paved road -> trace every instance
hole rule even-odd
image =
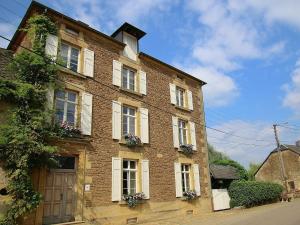
[[[163,221],[152,223],[146,225],[300,225],[300,199],[297,199],[292,202],[288,203],[288,202],[272,204],[253,208],[249,209],[239,210],[230,210],[206,215],[186,217],[185,219],[172,219],[167,221]]]

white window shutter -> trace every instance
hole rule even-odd
[[[122,67],[122,63],[116,60],[113,60],[113,85],[115,85],[119,87],[121,87],[121,79]]]
[[[171,84],[170,82],[170,92],[171,104],[177,105],[176,104],[176,85],[175,84]]]
[[[120,140],[121,138],[121,113],[122,107],[120,102],[114,101],[112,103],[112,138],[115,139]]]
[[[82,93],[82,99],[81,124],[81,130],[82,134],[87,135],[91,135],[92,125],[92,94],[86,93]]]
[[[54,89],[51,87],[49,87],[46,94],[47,102],[47,106],[49,110],[53,110],[54,104]]]
[[[199,165],[197,164],[193,164],[193,169],[194,181],[194,185],[195,191],[198,197],[199,196],[201,195],[200,178]]]
[[[142,71],[139,72],[140,78],[139,76],[140,80],[140,93],[144,95],[147,95],[147,83],[146,72]]]
[[[142,191],[145,195],[145,198],[148,199],[150,198],[149,181],[149,160],[142,160]]]
[[[187,94],[188,104],[188,108],[189,110],[193,110],[193,99],[192,92],[189,90],[187,90]]]
[[[197,149],[196,140],[196,134],[195,127],[195,123],[190,121],[189,123],[190,133],[191,143],[193,146],[193,150],[196,150]]]
[[[142,143],[149,143],[149,130],[148,113],[148,109],[144,108],[140,108],[139,111],[140,109],[140,114],[141,122],[140,120],[141,130],[140,128],[141,132],[141,139]]]
[[[55,60],[57,56],[58,46],[58,37],[54,35],[50,34],[48,34],[46,40],[45,53],[50,56]]]
[[[92,77],[94,76],[94,52],[90,50],[85,48],[84,51],[84,63],[83,72],[85,76]]]
[[[181,164],[175,162],[174,165],[175,177],[176,193],[176,197],[182,197],[183,193],[182,192],[182,181],[181,168]]]
[[[172,116],[172,120],[173,136],[173,140],[174,146],[175,148],[179,148],[179,140],[178,125],[178,118],[174,116]]]
[[[124,55],[129,58],[136,61],[137,53],[137,39],[134,37],[130,35],[123,32],[123,40],[126,45],[124,51]]]
[[[122,189],[121,183],[122,175],[121,177],[122,171],[122,159],[117,157],[113,157],[112,160],[112,201],[120,201],[121,199],[121,187]]]

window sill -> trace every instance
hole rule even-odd
[[[128,205],[126,201],[122,200],[121,200],[117,203],[122,206],[125,205],[127,206]],[[145,203],[147,199],[142,199],[144,200],[138,200],[137,204],[144,204]]]
[[[180,107],[182,106],[175,105],[175,108],[185,111],[190,112],[193,111],[185,107]]]
[[[143,94],[139,93],[140,92],[133,91],[129,89],[126,89],[122,87],[119,88],[121,92],[125,92],[136,95],[140,97],[143,97]]]
[[[73,75],[77,77],[83,78],[87,78],[86,77],[78,73],[71,70],[72,69],[65,68],[61,66],[58,66],[60,71],[66,73]]]

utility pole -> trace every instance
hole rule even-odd
[[[280,142],[278,137],[277,128],[278,124],[274,124],[273,126],[275,137],[275,138],[277,145],[277,152],[279,157],[281,173],[282,180],[284,184],[286,191],[288,191],[287,180],[286,172],[283,159],[282,155]]]

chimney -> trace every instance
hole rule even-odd
[[[296,141],[296,146],[299,147],[300,147],[300,140]]]

